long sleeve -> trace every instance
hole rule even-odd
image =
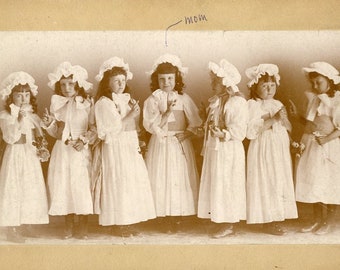
[[[202,121],[199,115],[199,111],[197,107],[193,101],[188,95],[184,93],[183,96],[184,111],[188,121],[188,125],[187,130],[188,130],[194,133],[196,132],[196,128],[202,124]]]
[[[159,106],[159,102],[155,96],[152,95],[148,97],[144,103],[143,114],[143,125],[146,130],[150,133],[152,134],[156,134],[161,137],[165,136],[165,133],[161,127],[159,126],[161,122],[162,116]]]
[[[338,91],[337,91],[333,99],[333,108],[332,113],[333,123],[336,129],[340,130],[340,92]]]
[[[17,119],[6,111],[2,111],[0,114],[0,125],[3,135],[3,139],[6,143],[11,144],[13,144],[18,141],[21,137],[22,133],[20,125]]]
[[[53,120],[50,124],[49,126],[46,126],[42,124],[42,128],[45,129],[48,134],[53,137],[55,138],[59,137],[57,136],[58,132],[58,128],[57,121],[55,120]]]
[[[251,140],[256,139],[260,133],[264,123],[264,119],[261,119],[260,108],[260,104],[254,100],[249,100],[248,103],[248,113],[249,115],[247,129],[246,137]]]
[[[243,141],[246,136],[247,128],[248,116],[248,112],[247,101],[241,97],[235,96],[228,101],[225,105],[224,109],[225,117],[225,124],[227,128],[227,132],[229,132],[231,140],[236,140]]]
[[[97,132],[95,118],[95,113],[93,101],[91,98],[91,105],[89,109],[88,120],[88,129],[85,135],[84,135],[86,142],[87,140],[89,144],[93,144],[97,138]]]
[[[116,108],[114,103],[108,98],[103,97],[95,103],[95,118],[97,129],[98,137],[106,143],[110,144],[115,137],[121,132],[123,128],[121,116]]]

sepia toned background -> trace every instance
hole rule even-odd
[[[123,39],[103,31],[99,40],[93,39],[96,46],[81,41],[83,37],[95,36],[97,33],[59,33],[59,39],[52,38],[56,33],[48,32],[40,33],[42,38],[36,37],[37,33],[31,32],[27,40],[27,33],[2,33],[0,45],[1,57],[0,78],[18,69],[24,69],[35,77],[40,88],[41,94],[39,105],[48,107],[49,91],[46,86],[46,74],[69,55],[69,60],[75,64],[80,64],[87,68],[92,81],[102,61],[113,55],[120,55],[129,63],[135,77],[130,86],[138,98],[142,101],[148,93],[148,81],[144,72],[150,69],[154,59],[166,51],[180,55],[185,66],[189,67],[190,71],[186,79],[187,91],[197,103],[208,96],[209,81],[206,72],[207,60],[218,61],[222,56],[234,63],[243,75],[246,67],[263,62],[274,62],[280,66],[282,78],[281,93],[283,98],[300,99],[300,92],[308,86],[300,71],[301,67],[317,60],[328,61],[339,69],[340,65],[338,56],[339,34],[335,32],[311,32],[302,37],[300,33],[287,33],[265,32],[262,36],[257,33],[238,33],[229,31],[267,30],[340,30],[339,10],[339,1],[286,1],[281,3],[274,1],[113,1],[106,0],[87,1],[12,1],[0,0],[0,30],[7,31],[39,31],[72,30],[83,31],[156,30],[157,34],[150,32],[148,38],[139,39],[143,32],[132,34],[121,31],[121,35],[131,35],[129,45]],[[335,269],[340,265],[339,246],[325,245],[277,245],[177,246],[149,246],[0,246],[0,269],[249,269]],[[168,48],[163,41],[166,28],[188,16],[196,16],[203,13],[208,21],[189,25],[182,22],[170,28],[168,35]],[[200,30],[218,31],[210,34],[187,32]],[[245,77],[239,86],[245,91]],[[8,41],[18,34],[21,38]],[[120,46],[112,45],[115,40]]]
[[[22,32],[14,31],[0,32],[1,45],[0,50],[1,65],[0,70],[0,78],[4,78],[13,71],[26,71],[34,77],[39,88],[38,103],[39,114],[49,107],[52,90],[47,87],[48,79],[47,75],[55,69],[61,62],[66,61],[83,66],[88,71],[89,79],[94,85],[93,95],[97,88],[98,82],[94,79],[99,70],[100,65],[106,60],[114,56],[122,57],[130,65],[130,69],[134,75],[133,79],[128,82],[133,97],[139,100],[141,105],[150,93],[150,79],[146,72],[151,70],[154,62],[159,56],[165,53],[170,53],[178,55],[185,66],[189,68],[189,72],[184,79],[186,86],[185,91],[193,98],[197,105],[202,102],[207,104],[207,100],[212,94],[210,87],[209,75],[207,66],[209,61],[219,62],[223,57],[236,66],[242,75],[242,79],[239,85],[240,90],[247,96],[248,90],[246,84],[249,80],[245,75],[245,70],[249,67],[263,63],[273,63],[279,66],[281,78],[280,86],[277,92],[277,97],[286,105],[288,99],[294,100],[300,110],[304,99],[303,92],[307,90],[310,86],[301,69],[316,61],[326,61],[340,69],[340,58],[334,57],[338,52],[340,45],[340,31],[223,31],[219,30],[191,31],[154,31],[46,31]],[[194,22],[206,24],[210,19],[199,21],[196,16],[190,16]],[[301,131],[301,127],[297,125],[293,127],[298,138]],[[182,21],[179,25],[186,24]]]

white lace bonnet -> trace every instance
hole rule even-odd
[[[302,68],[306,75],[311,72],[315,72],[320,74],[326,77],[334,82],[334,84],[339,84],[340,82],[340,80],[339,71],[333,67],[333,66],[328,63],[324,62],[315,62],[310,64],[310,67],[308,67]]]
[[[66,78],[72,75],[72,81],[78,83],[79,87],[82,87],[87,92],[91,89],[93,85],[89,82],[87,81],[88,77],[88,74],[86,70],[82,67],[78,65],[74,65],[74,66],[69,62],[63,62],[55,69],[53,73],[49,73],[48,76],[49,80],[48,85],[51,89],[55,90],[55,85],[63,76]]]
[[[277,65],[273,64],[259,64],[258,66],[254,66],[249,68],[245,70],[246,75],[250,80],[247,84],[248,87],[250,88],[253,84],[257,84],[260,78],[267,73],[270,76],[274,76],[275,80],[277,85],[279,85],[280,80],[279,69]]]
[[[18,71],[20,72],[14,72],[10,74],[5,78],[1,84],[0,96],[1,95],[3,100],[7,98],[11,93],[13,88],[18,85],[23,85],[28,84],[31,90],[32,95],[35,96],[38,94],[38,87],[39,86],[35,85],[35,81],[33,77],[27,73],[22,71]]]
[[[223,78],[222,83],[223,85],[227,87],[231,87],[234,92],[239,92],[239,90],[237,86],[236,86],[241,80],[241,76],[239,72],[236,67],[224,59],[222,59],[219,64],[219,65],[213,62],[209,62],[209,66],[208,64],[209,70],[210,70],[218,77],[219,77]]]
[[[152,75],[156,70],[159,65],[163,63],[169,63],[178,68],[178,69],[182,76],[186,75],[188,73],[188,69],[187,67],[183,67],[180,59],[178,56],[170,54],[165,54],[161,56],[154,62],[154,63],[151,71],[147,72],[148,75]]]
[[[101,81],[103,79],[104,75],[104,73],[108,70],[110,70],[115,67],[119,67],[126,71],[126,79],[129,80],[133,78],[133,74],[131,73],[129,69],[129,65],[126,63],[125,63],[123,59],[115,56],[105,61],[101,66],[99,70],[99,74],[97,74],[95,78],[97,81]]]

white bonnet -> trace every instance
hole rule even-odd
[[[245,70],[246,75],[250,80],[247,84],[248,87],[250,88],[253,84],[257,84],[260,78],[267,73],[270,76],[274,76],[275,80],[277,85],[279,85],[280,77],[279,73],[279,69],[277,65],[273,64],[259,64],[258,66],[254,66],[249,68]]]
[[[182,76],[183,76],[188,73],[188,68],[182,66],[182,63],[179,57],[175,55],[169,54],[165,54],[161,56],[155,61],[151,71],[149,72],[147,72],[147,74],[152,75],[156,70],[159,65],[163,63],[169,63],[178,68],[178,69]]]
[[[334,82],[334,84],[339,84],[340,82],[340,80],[339,71],[336,69],[331,65],[325,62],[315,62],[310,64],[310,67],[302,68],[302,69],[308,76],[308,73],[313,72],[319,73],[320,74],[326,77]]]
[[[133,75],[130,71],[129,69],[129,65],[126,63],[123,62],[125,61],[121,58],[115,56],[105,61],[101,66],[99,70],[99,74],[94,78],[98,81],[101,81],[103,77],[105,72],[108,70],[110,70],[115,67],[119,67],[126,71],[127,75],[126,78],[127,80],[132,79]]]
[[[11,93],[13,88],[18,85],[23,85],[28,84],[31,90],[33,96],[36,96],[38,93],[38,87],[39,86],[35,85],[35,81],[33,77],[27,73],[22,71],[18,71],[20,72],[14,72],[10,74],[5,78],[1,84],[1,88],[0,93],[2,97],[2,99],[6,99]]]
[[[82,67],[78,65],[71,65],[71,63],[67,62],[63,62],[55,69],[53,73],[49,73],[48,76],[49,80],[48,85],[51,89],[55,90],[55,85],[63,76],[66,78],[72,75],[72,81],[78,83],[79,87],[82,87],[87,93],[92,87],[92,83],[91,83],[87,81],[88,77],[88,74],[86,70]]]
[[[209,66],[208,64],[209,70],[210,70],[218,77],[219,77],[223,78],[222,83],[224,86],[232,88],[234,92],[239,92],[239,90],[237,86],[236,86],[241,80],[241,76],[239,72],[236,67],[223,58],[217,66],[217,64],[213,62],[209,62]]]

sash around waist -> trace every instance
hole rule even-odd
[[[324,115],[315,117],[314,122],[308,121],[307,122],[305,128],[304,133],[311,134],[315,132],[318,132],[325,135],[328,135],[334,131],[335,127],[331,119],[331,117]]]
[[[169,131],[182,131],[186,130],[187,126],[187,122],[186,117],[184,111],[180,110],[174,110],[172,112],[175,118],[175,121],[167,123],[168,127],[167,125]]]

